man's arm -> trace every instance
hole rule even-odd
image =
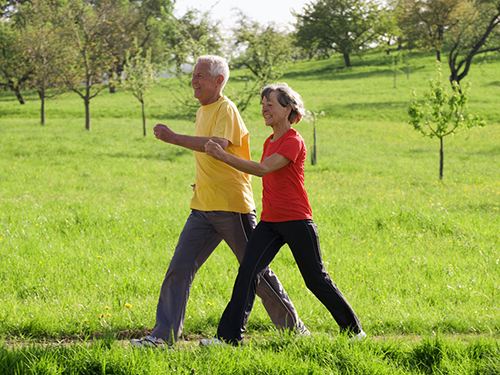
[[[157,124],[154,128],[154,133],[156,138],[168,143],[176,145],[196,151],[201,152],[205,152],[205,144],[210,140],[219,145],[222,149],[226,149],[229,145],[229,141],[223,138],[213,137],[204,137],[185,135],[176,133],[167,126],[162,124]]]
[[[227,152],[216,142],[209,140],[205,145],[205,152],[209,155],[243,172],[255,175],[261,177],[267,174],[282,168],[289,164],[290,160],[281,155],[276,153],[271,155],[261,162],[257,162],[240,158]]]

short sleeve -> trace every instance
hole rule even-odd
[[[241,146],[243,139],[248,133],[243,121],[236,109],[226,103],[224,103],[219,110],[217,114],[215,126],[212,134],[214,137],[218,137],[226,139],[232,144],[236,146]]]
[[[303,143],[301,139],[296,137],[289,137],[284,139],[276,152],[294,163],[296,161],[303,147]]]

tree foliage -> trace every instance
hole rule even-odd
[[[174,21],[173,27],[169,28],[165,35],[165,40],[169,49],[170,54],[168,57],[174,64],[178,72],[180,72],[182,65],[186,63],[193,64],[198,56],[206,54],[220,54],[223,42],[218,23],[211,20],[210,15],[206,12],[201,12],[194,9],[189,9],[185,14]]]
[[[283,75],[286,64],[291,59],[293,51],[293,41],[291,36],[284,32],[279,31],[275,26],[271,25],[264,26],[240,14],[239,25],[234,31],[235,37],[234,49],[238,54],[232,59],[231,64],[233,68],[246,68],[250,74],[243,77],[246,84],[244,89],[235,95],[236,99],[236,103],[240,111],[244,111],[253,97],[258,94],[263,86],[271,82],[276,81]]]
[[[145,50],[152,50],[152,56],[157,64],[164,61],[168,50],[162,40],[166,32],[173,27],[172,8],[173,3],[167,0],[153,1],[104,0],[99,0],[94,6],[98,11],[106,14],[106,20],[102,26],[103,30],[102,34],[113,60],[109,76],[120,77],[124,67],[127,52],[139,47]],[[111,80],[110,92],[115,92],[115,87]]]
[[[431,49],[435,52],[437,61],[441,61],[441,54],[445,41],[446,33],[456,25],[462,15],[463,0],[399,0],[396,5],[395,12],[397,16],[398,24],[409,43],[418,45],[422,47]]]
[[[351,66],[350,55],[374,43],[384,32],[385,23],[382,11],[378,3],[372,0],[319,0],[306,5],[301,13],[296,14],[296,36],[298,45],[304,48],[316,50],[319,54],[328,56],[333,52],[342,53],[346,68]]]
[[[0,20],[0,87],[4,87],[10,89],[15,95],[20,104],[24,104],[25,101],[21,93],[21,91],[30,77],[32,69],[23,52],[21,41],[21,30],[16,26],[12,20],[4,21]]]

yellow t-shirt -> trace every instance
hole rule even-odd
[[[191,208],[203,211],[223,211],[247,213],[255,208],[250,176],[202,152],[195,152],[196,168],[196,176],[194,194],[191,203]],[[230,141],[226,151],[242,158],[250,160],[249,133],[235,105],[227,97],[223,96],[216,102],[200,107],[196,115],[196,128],[195,135],[203,137],[219,137]]]

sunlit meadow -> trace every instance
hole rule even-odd
[[[132,350],[125,340],[145,334],[153,325],[159,288],[189,209],[194,170],[193,153],[155,140],[150,130],[156,122],[166,123],[178,132],[193,133],[193,120],[184,116],[175,96],[176,80],[162,80],[146,98],[149,134],[143,138],[139,104],[128,92],[102,93],[91,102],[92,131],[84,131],[83,103],[76,94],[67,93],[47,102],[47,126],[39,126],[39,103],[34,93],[27,93],[27,104],[21,107],[10,92],[0,92],[0,373],[259,373],[362,373],[366,374],[431,373],[495,374],[498,370],[498,344],[500,316],[498,306],[499,268],[500,144],[500,60],[490,57],[477,61],[466,80],[471,83],[470,110],[486,119],[487,126],[470,130],[445,139],[444,181],[438,180],[438,141],[421,136],[408,125],[406,112],[413,89],[423,94],[435,72],[432,57],[412,55],[410,75],[398,72],[395,88],[390,62],[380,53],[356,59],[353,69],[342,69],[340,60],[335,59],[291,64],[282,79],[302,94],[307,108],[326,114],[317,121],[318,165],[306,165],[306,183],[320,235],[322,254],[328,270],[357,313],[370,339],[354,345],[338,334],[338,328],[328,312],[305,287],[288,248],[284,247],[272,264],[313,336],[302,338],[276,332],[259,301],[247,326],[247,344],[240,348],[198,348],[197,339],[213,335],[237,273],[237,261],[225,245],[220,246],[196,275],[187,309],[183,341],[167,351]],[[250,131],[253,159],[259,158],[263,141],[269,133],[261,121],[258,97],[243,115]],[[312,150],[312,126],[306,121],[296,126]],[[232,97],[243,87],[237,71],[225,92]],[[260,178],[253,178],[254,194],[260,210]]]

